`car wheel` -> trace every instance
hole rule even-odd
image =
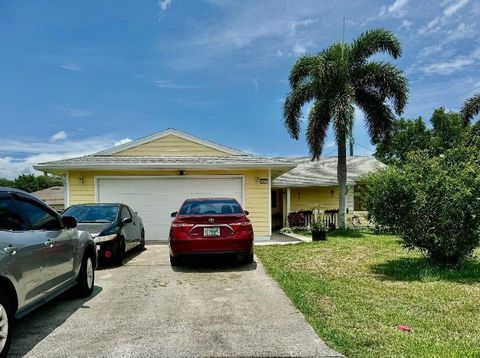
[[[170,255],[170,262],[171,266],[178,266],[180,263],[180,259],[181,258]]]
[[[83,259],[82,264],[78,278],[77,283],[76,289],[80,297],[85,297],[90,296],[93,290],[95,277],[95,272],[92,255],[87,253]]]
[[[116,265],[121,265],[122,263],[123,258],[125,254],[125,240],[122,238],[121,237],[117,243],[117,245],[113,258],[113,263]]]
[[[0,357],[6,357],[9,349],[12,337],[14,318],[13,312],[9,302],[7,298],[0,291]]]
[[[143,228],[141,232],[140,247],[139,245],[140,249],[140,250],[144,250],[145,248],[145,232]]]
[[[242,263],[245,264],[250,264],[254,262],[254,257],[253,253],[249,254],[245,254],[242,259]]]

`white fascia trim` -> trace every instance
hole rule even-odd
[[[227,164],[223,165],[215,164],[208,165],[204,164],[187,164],[173,163],[171,164],[164,164],[160,165],[152,164],[137,164],[133,165],[117,164],[93,165],[74,165],[70,166],[60,165],[57,166],[53,165],[37,165],[33,167],[38,170],[47,170],[72,169],[76,170],[81,169],[85,169],[100,170],[104,169],[115,170],[144,169],[155,169],[159,170],[164,169],[197,169],[199,170],[204,169],[219,170],[238,169],[267,168],[290,170],[294,168],[294,166],[285,166],[285,164],[246,163],[244,164]]]
[[[221,151],[228,154],[235,155],[244,155],[249,154],[232,148],[231,148],[218,144],[199,138],[186,133],[181,132],[175,129],[170,128],[161,132],[148,136],[108,149],[97,153],[94,155],[110,155],[133,148],[140,145],[165,137],[169,135],[174,135],[179,137],[193,142],[199,144]]]
[[[330,182],[326,183],[320,183],[322,184],[317,183],[313,183],[295,184],[276,184],[272,183],[272,188],[276,189],[277,188],[295,188],[316,187],[321,187],[338,186],[338,182]],[[347,185],[355,185],[356,183],[352,181],[353,182],[347,182]]]

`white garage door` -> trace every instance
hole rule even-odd
[[[145,227],[147,240],[167,240],[171,221],[170,213],[178,210],[185,199],[207,197],[233,197],[242,204],[242,178],[203,178],[181,177],[168,177],[162,178],[156,177],[154,178],[98,178],[97,185],[97,200],[101,203],[117,202],[127,204],[141,216]]]

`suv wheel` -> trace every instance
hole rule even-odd
[[[86,254],[83,259],[82,264],[78,278],[77,286],[76,286],[79,296],[84,297],[90,296],[93,290],[94,285],[95,273],[92,256],[90,254]]]
[[[14,318],[13,320],[13,312],[11,308],[10,304],[6,297],[0,292],[0,357],[6,357],[8,351],[10,346],[12,335]]]

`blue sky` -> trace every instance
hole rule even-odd
[[[289,89],[286,81],[290,67],[299,56],[316,52],[342,38],[342,16],[346,18],[345,40],[351,40],[367,29],[380,26],[394,31],[403,45],[405,55],[395,62],[405,73],[410,82],[410,98],[404,116],[429,118],[434,108],[441,106],[454,110],[458,109],[464,99],[480,89],[480,28],[477,22],[480,14],[480,2],[471,0],[418,1],[408,0],[373,1],[265,0],[180,0],[104,1],[100,0],[64,1],[4,1],[0,2],[0,99],[0,177],[11,177],[31,171],[31,165],[38,162],[92,153],[129,139],[134,139],[171,127],[214,141],[261,155],[304,155],[308,153],[304,136],[298,141],[290,139],[282,123],[282,101]],[[363,124],[362,113],[357,112],[355,125],[356,154],[371,154],[373,150]],[[335,155],[335,146],[331,134],[324,150],[325,155]]]

